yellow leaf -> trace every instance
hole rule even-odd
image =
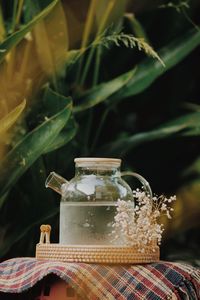
[[[91,0],[87,15],[85,27],[84,29],[81,47],[82,51],[88,44],[89,39],[91,35],[94,31],[95,28],[96,32],[96,35],[100,34],[106,27],[107,26],[112,24],[117,20],[119,20],[119,17],[122,17],[127,3],[127,0],[100,0],[102,1],[95,0]]]
[[[61,3],[59,2],[54,9],[48,16],[45,20],[40,21],[34,28],[34,35],[36,43],[38,56],[41,66],[43,70],[48,76],[52,76],[55,84],[57,75],[59,75],[62,71],[62,67],[64,67],[64,63],[66,55],[69,45],[69,41],[67,24],[65,14]]]
[[[192,228],[196,228],[200,226],[200,196],[199,198],[200,192],[200,182],[198,181],[197,181],[184,186],[179,190],[177,192],[177,199],[174,203],[173,208],[174,208],[174,212],[172,212],[172,221],[165,218],[162,219],[162,223],[164,224],[165,231],[165,235],[168,236],[172,236],[189,229]]]
[[[4,117],[0,120],[0,134],[1,134],[7,131],[17,120],[23,111],[26,105],[26,100],[23,100],[21,104],[20,104],[14,109],[10,112]]]
[[[96,8],[95,15],[97,30],[98,34],[105,30],[105,28],[111,25],[111,26],[122,17],[125,11],[127,4],[128,1],[126,0],[100,0],[102,1],[98,1],[98,5]]]
[[[110,15],[112,11],[116,1],[115,0],[111,0],[111,2],[110,0],[105,11],[103,15],[102,13],[102,17],[100,22],[99,25],[97,32],[97,35],[101,34],[106,27],[106,25],[108,21]]]
[[[2,8],[0,5],[0,42],[2,42],[4,40],[5,36],[5,29],[3,16],[2,12]]]

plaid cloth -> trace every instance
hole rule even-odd
[[[40,280],[48,274],[55,274],[68,283],[75,289],[77,293],[83,296],[83,299],[95,300],[99,299],[104,300],[112,300],[116,299],[121,300],[142,300],[147,299],[151,300],[170,299],[190,300],[200,299],[200,270],[188,265],[178,263],[164,262],[142,265],[129,265],[125,266],[119,265],[103,265],[79,263],[68,263],[39,260],[32,258],[16,258],[4,262],[0,264],[0,291],[6,293],[20,293],[31,288]]]

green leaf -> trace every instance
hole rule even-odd
[[[62,147],[72,140],[76,134],[78,128],[76,123],[73,117],[71,117],[64,129],[59,133],[51,144],[49,144],[47,148],[46,147],[43,153],[48,153],[52,151],[54,151]]]
[[[2,62],[2,61],[10,50],[20,42],[28,32],[32,30],[35,25],[46,16],[49,14],[49,13],[55,6],[59,1],[57,0],[55,0],[50,4],[42,11],[28,23],[25,25],[18,31],[14,33],[4,40],[0,45],[0,62]]]
[[[192,113],[176,119],[166,123],[154,130],[140,133],[130,136],[122,137],[113,143],[105,146],[107,147],[104,148],[108,149],[109,153],[125,154],[127,152],[139,145],[150,141],[166,138],[174,135],[177,134],[180,136],[187,135],[188,132],[190,132],[195,129],[195,128],[200,126],[200,113],[196,112],[198,113]],[[200,135],[200,130],[199,133]]]
[[[40,225],[44,223],[45,221],[49,221],[49,219],[57,214],[58,214],[59,210],[58,208],[55,208],[50,211],[49,210],[38,219],[33,222],[26,224],[22,224],[24,225],[23,227],[19,225],[10,233],[10,231],[8,237],[6,237],[3,244],[1,245],[0,250],[0,257],[3,257],[10,249],[10,248],[27,235],[31,229],[35,226],[39,227],[38,228],[38,237],[39,235],[39,231]],[[39,238],[38,241],[39,243]]]
[[[156,60],[150,59],[152,58],[147,58],[141,63],[137,66],[137,69],[134,75],[125,86],[123,86],[120,90],[110,97],[109,102],[114,103],[123,99],[127,97],[133,96],[142,92],[146,89],[159,77],[170,69],[175,66],[180,62],[197,47],[200,43],[200,31],[192,29],[183,36],[174,41],[170,44],[164,48],[159,51],[158,50],[158,54],[161,58],[165,64],[165,68]]]
[[[17,120],[23,111],[26,105],[26,100],[24,100],[14,109],[3,118],[0,121],[0,134],[7,131]]]
[[[48,222],[50,218],[56,215],[59,211],[58,207],[56,207],[49,209],[48,204],[47,207],[46,212],[42,212],[42,215],[41,212],[37,219],[36,218],[28,222],[24,222],[24,220],[15,225],[15,228],[11,231],[10,229],[9,233],[4,239],[2,244],[0,246],[0,257],[3,257],[10,249],[10,248],[27,235],[31,229],[35,226],[37,226],[38,228],[38,235],[39,237],[39,226],[47,221]],[[31,213],[31,211],[30,210],[29,213],[29,217]],[[38,241],[39,243],[39,238]]]
[[[200,157],[199,157],[185,170],[184,171],[182,174],[182,176],[185,176],[193,174],[198,174],[199,176],[200,172]]]
[[[0,230],[0,237],[2,242],[0,244],[0,257],[4,256],[10,249],[14,244],[17,249],[18,245],[15,244],[18,242],[23,244],[23,240],[28,248],[28,243],[33,243],[35,248],[35,244],[38,242],[39,236],[39,226],[44,223],[51,222],[49,219],[56,214],[58,214],[58,203],[56,203],[50,190],[47,190],[44,186],[45,181],[47,176],[45,166],[41,157],[29,168],[29,169],[21,181],[17,185],[15,190],[19,190],[18,191],[16,198],[11,200],[18,202],[16,203],[8,204],[10,211],[6,209],[4,211],[4,218],[1,219]],[[34,237],[32,235],[33,229],[31,232],[32,227],[38,228],[38,237],[36,241],[34,241]],[[17,213],[13,212],[13,206],[18,208]],[[28,188],[26,188],[26,180],[28,180]],[[28,250],[24,249],[25,256]],[[1,234],[4,229],[5,232],[2,236]],[[11,220],[10,223],[7,219],[7,215],[9,220]]]
[[[54,141],[56,137],[66,124],[70,116],[72,108],[72,104],[70,99],[66,97],[66,103],[65,107],[60,111],[49,118],[39,126],[34,129],[33,131],[26,135],[24,139],[11,150],[5,158],[1,166],[0,189],[0,197],[10,189],[22,175],[42,154],[45,148]],[[0,199],[0,207],[1,205],[1,197]]]
[[[130,78],[134,77],[134,75],[136,71],[136,69],[134,69],[108,82],[104,83],[102,83],[96,86],[83,94],[81,96],[79,100],[82,104],[78,105],[79,106],[74,107],[74,112],[79,112],[85,110],[94,106],[106,100],[107,98],[120,89],[129,82]]]
[[[55,114],[55,112],[58,112],[63,109],[66,105],[66,103],[72,103],[72,99],[71,97],[67,97],[63,95],[56,92],[50,88],[48,84],[47,83],[44,87],[43,105],[44,105],[45,112],[43,112],[45,118],[48,113],[48,116],[51,115]]]

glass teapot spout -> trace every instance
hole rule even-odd
[[[48,187],[52,189],[58,193],[62,195],[63,189],[63,184],[67,184],[68,182],[67,180],[56,173],[55,172],[51,172],[48,176],[45,183],[45,187]]]

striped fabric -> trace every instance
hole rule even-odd
[[[75,288],[78,294],[82,295],[83,299],[96,300],[112,300],[116,299],[121,300],[145,300],[143,299],[156,300],[165,299],[196,300],[200,299],[200,270],[184,264],[167,262],[161,262],[152,264],[127,266],[115,265],[103,265],[79,263],[67,263],[39,260],[32,258],[16,258],[0,263],[0,291],[4,293],[20,293],[31,288],[40,280],[48,274],[55,274]]]

